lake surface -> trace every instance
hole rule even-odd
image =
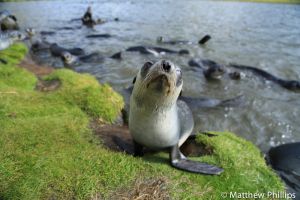
[[[153,45],[175,49],[188,49],[191,54],[186,56],[166,55],[159,57],[141,55],[137,53],[125,53],[122,61],[107,59],[102,63],[92,64],[86,64],[74,69],[78,71],[91,73],[101,82],[107,82],[119,91],[131,85],[132,79],[145,61],[163,58],[171,60],[182,68],[184,80],[184,95],[196,97],[207,97],[223,99],[231,98],[241,94],[245,96],[245,106],[228,108],[220,107],[193,110],[196,124],[196,130],[223,131],[231,131],[255,143],[262,151],[266,151],[269,147],[283,143],[300,140],[300,93],[292,92],[254,76],[250,73],[245,73],[245,77],[239,81],[235,81],[225,78],[218,82],[207,82],[201,72],[192,71],[187,63],[190,58],[212,59],[222,64],[235,63],[253,66],[264,69],[281,78],[300,80],[300,5],[252,3],[200,1],[196,0],[178,1],[165,0],[161,1],[139,1],[107,0],[105,1],[49,1],[9,3],[0,3],[1,10],[6,9],[15,14],[19,21],[21,28],[31,27],[39,31],[56,31],[55,35],[45,37],[48,42],[55,42],[63,46],[84,48],[88,53],[99,52],[107,57],[130,46],[143,45]],[[188,40],[196,42],[205,34],[209,34],[213,37],[205,46],[201,47],[197,45],[158,45],[155,40],[159,36],[174,39]],[[108,20],[106,24],[95,26],[93,29],[81,26],[81,21],[71,19],[80,18],[84,13],[88,5],[92,6],[94,16]],[[87,39],[85,35],[107,33],[114,37],[106,39]],[[57,66],[62,65],[59,59],[54,59],[48,63]],[[116,17],[120,18],[119,22],[112,21]],[[70,26],[75,29],[69,31]]]

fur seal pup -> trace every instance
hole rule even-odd
[[[30,38],[34,37],[37,33],[35,29],[33,28],[28,28],[26,29],[25,30],[25,31],[28,37]]]
[[[108,38],[113,37],[109,34],[89,34],[91,35],[87,35],[86,38]]]
[[[158,47],[152,47],[138,46],[134,46],[126,49],[126,51],[134,51],[138,52],[142,54],[152,54],[156,56],[167,53],[174,54],[184,55],[185,54],[189,54],[189,51],[184,49],[178,51],[170,49]]]
[[[90,5],[87,9],[87,10],[81,19],[82,23],[87,26],[89,27],[93,27],[95,25],[104,23],[106,21],[104,21],[100,19],[96,19],[98,20],[93,19],[92,15],[92,11]]]
[[[204,75],[206,79],[213,79],[217,80],[222,78],[222,77],[226,72],[226,70],[224,66],[217,63],[211,60],[205,59],[206,60],[201,59],[201,60],[197,62],[196,60],[192,59],[190,61],[189,59],[188,65],[194,67],[200,68],[202,70]]]
[[[36,40],[38,41],[34,41],[31,46],[30,49],[31,51],[36,52],[47,50],[47,51],[50,50],[51,43],[50,43],[46,41],[42,41]]]
[[[45,36],[47,36],[50,35],[48,36],[53,35],[57,34],[53,31],[40,31],[40,35]]]
[[[220,174],[224,169],[204,163],[193,161],[188,159],[180,152],[179,148],[191,134],[194,126],[194,123],[192,113],[187,104],[177,99],[181,91],[183,83],[181,69],[169,61],[162,60],[155,63],[146,62],[139,71],[135,81],[132,94],[130,100],[129,129],[134,141],[134,156],[143,156],[143,147],[156,150],[167,148],[169,148],[170,162],[173,167],[190,172],[215,175]]]
[[[96,63],[103,62],[105,58],[98,53],[96,52],[86,55],[79,56],[73,55],[69,52],[66,51],[61,54],[62,61],[63,61],[65,66],[77,66],[83,63]],[[117,54],[115,54],[110,57],[110,58],[115,59],[119,59]]]
[[[211,36],[209,35],[205,35],[203,38],[198,41],[198,44],[203,45],[207,43],[211,38]]]
[[[57,56],[59,57],[61,56],[63,52],[68,52],[72,54],[77,56],[82,55],[84,55],[84,50],[80,48],[69,48],[69,49],[62,47],[55,43],[54,43],[50,45],[50,51],[53,56]]]
[[[166,44],[172,45],[183,44],[188,44],[190,45],[194,43],[194,42],[189,41],[185,40],[166,40],[161,36],[160,35],[157,39],[157,43]],[[198,41],[198,45],[199,44],[203,45],[204,44],[209,40],[211,39],[211,36],[210,35],[206,35]]]
[[[233,68],[243,70],[247,70],[253,72],[253,73],[262,77],[269,81],[273,82],[286,89],[291,90],[299,90],[300,88],[300,81],[294,80],[285,80],[277,77],[264,70],[250,66],[233,64],[229,64],[228,66]]]
[[[92,21],[93,21],[92,15],[92,11],[90,6],[89,6],[81,19],[83,24],[88,23]]]

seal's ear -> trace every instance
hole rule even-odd
[[[136,76],[135,76],[132,82],[134,85],[136,81]]]
[[[149,70],[153,64],[153,63],[149,61],[147,62],[143,65],[143,66],[141,70],[141,76],[144,77],[146,76]]]

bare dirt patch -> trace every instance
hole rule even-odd
[[[25,68],[26,69],[37,76],[38,77],[38,81],[35,89],[42,92],[46,92],[53,91],[59,88],[61,84],[60,80],[54,80],[46,81],[41,79],[41,77],[51,74],[55,69],[53,67],[41,65],[36,64],[31,58],[27,57],[19,64],[19,67]]]
[[[60,80],[54,79],[56,80],[51,80],[47,81],[43,80],[39,80],[37,84],[35,89],[42,92],[46,92],[53,91],[59,88],[61,84]]]
[[[39,77],[41,77],[47,75],[48,75],[54,71],[55,69],[49,66],[40,65],[36,64],[33,60],[27,57],[18,65],[21,67],[26,69],[34,74]]]
[[[164,178],[154,178],[145,180],[137,179],[130,190],[126,189],[120,191],[113,195],[111,199],[124,200],[167,200],[171,199],[169,194],[167,190],[167,180]]]
[[[113,125],[103,123],[101,120],[99,120],[93,119],[90,124],[90,128],[94,131],[94,134],[100,137],[103,142],[104,146],[109,149],[116,151],[124,151],[118,147],[114,140],[115,137],[120,138],[124,141],[130,144],[133,144],[131,136],[129,132],[128,126],[124,125],[116,124],[111,124]]]

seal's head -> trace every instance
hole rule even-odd
[[[233,80],[240,80],[241,78],[241,73],[236,71],[229,73],[229,77]]]
[[[75,56],[70,53],[66,51],[65,51],[61,53],[61,57],[64,63],[68,65],[71,65],[75,63],[77,59],[76,58]]]
[[[158,36],[157,38],[157,42],[160,43],[164,41],[164,38],[162,36]]]
[[[34,37],[32,36],[36,35],[36,30],[32,28],[27,28],[25,31],[29,38]]]
[[[174,105],[181,91],[183,83],[181,69],[175,65],[171,62],[166,60],[162,60],[153,64],[152,62],[146,62],[143,66],[139,71],[137,76],[134,81],[134,85],[133,92],[130,100],[135,102],[136,106],[141,106],[146,105],[148,108],[151,107],[155,109],[162,106],[170,106]]]
[[[92,11],[91,6],[88,6],[87,11],[85,12],[91,13]]]
[[[221,65],[212,65],[214,66],[210,66],[204,73],[206,78],[213,79],[221,79],[222,77],[226,71],[225,67]]]

